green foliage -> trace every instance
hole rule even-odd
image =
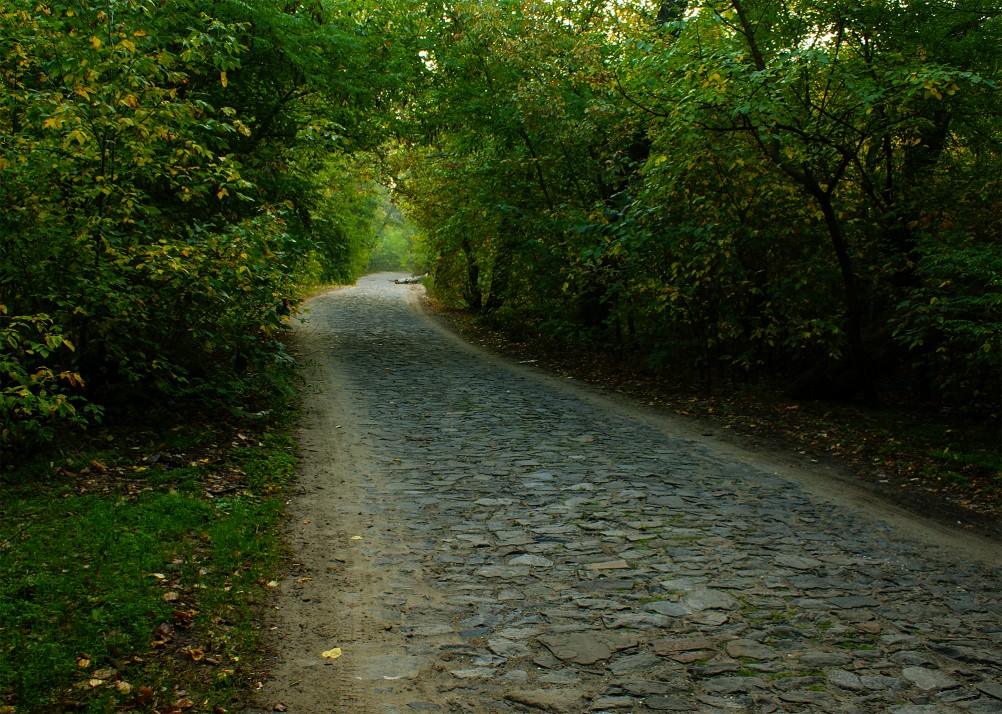
[[[0,304],[0,317],[4,318],[0,330],[0,372],[3,376],[3,387],[0,393],[0,437],[7,444],[23,443],[30,440],[51,438],[58,423],[85,424],[89,417],[95,419],[100,416],[100,409],[96,405],[80,404],[83,400],[75,393],[83,384],[78,374],[64,369],[58,372],[60,361],[65,365],[67,353],[73,352],[73,344],[63,336],[61,328],[53,324],[48,315],[8,316],[6,306]]]
[[[373,243],[367,269],[372,272],[406,270],[412,267],[412,246],[415,236],[415,228],[407,220],[398,207],[391,202],[391,195],[384,191],[379,194],[380,200],[372,220],[373,232]]]
[[[874,397],[876,380],[910,376],[916,397],[930,383],[942,400],[981,403],[999,381],[998,340],[997,265],[988,258],[997,251],[1002,128],[994,106],[1002,62],[997,40],[1002,14],[978,1],[957,9],[926,2],[903,5],[730,0],[691,3],[664,22],[639,8],[607,10],[589,4],[525,2],[457,4],[429,21],[425,89],[408,107],[413,132],[393,147],[399,193],[422,234],[421,248],[438,296],[512,326],[532,324],[572,340],[596,340],[634,350],[658,370],[682,366],[744,379],[779,375],[817,395]]]
[[[1002,255],[996,245],[986,245],[967,240],[967,246],[950,245],[946,235],[939,234],[923,252],[917,271],[922,281],[897,307],[900,315],[894,336],[908,347],[912,360],[911,367],[921,374],[933,376],[924,383],[927,398],[952,401],[955,394],[964,394],[971,400],[960,405],[968,409],[997,409],[1001,383],[1002,307]]]
[[[16,0],[0,9],[0,50],[7,59],[0,70],[0,193],[6,207],[0,220],[0,301],[12,318],[3,325],[0,360],[12,382],[4,384],[3,421],[5,432],[23,442],[49,439],[65,427],[85,424],[85,400],[178,397],[232,398],[287,358],[277,339],[298,298],[297,284],[310,267],[326,281],[350,282],[363,270],[373,246],[371,220],[375,210],[358,162],[344,159],[345,151],[373,146],[406,67],[407,44],[386,42],[383,10],[356,12],[335,6],[279,6],[266,2],[216,2],[116,0],[110,3],[32,3]]]

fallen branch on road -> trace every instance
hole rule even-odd
[[[406,278],[400,278],[393,281],[396,284],[415,284],[419,282],[428,275],[426,274],[418,276],[413,276]]]

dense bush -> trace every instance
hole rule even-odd
[[[86,400],[196,394],[212,397],[239,394],[253,377],[286,360],[277,336],[297,300],[297,279],[312,264],[325,280],[350,281],[364,268],[371,242],[357,230],[359,204],[344,154],[372,142],[377,121],[365,122],[365,112],[383,102],[388,89],[381,73],[394,59],[384,48],[377,12],[360,19],[324,7],[276,6],[270,3],[115,0],[109,3],[67,2],[38,3],[16,0],[0,9],[0,132],[0,296],[4,317],[0,359],[4,367],[3,418],[6,444],[52,436],[55,423],[81,423],[98,412],[84,407]]]
[[[1002,231],[1002,121],[997,110],[1002,13],[978,0],[949,7],[934,3],[775,3],[768,0],[732,0],[608,8],[570,1],[458,4],[428,24],[431,87],[424,97],[424,145],[406,144],[397,153],[404,197],[422,233],[437,292],[514,327],[540,323],[551,332],[631,349],[657,369],[682,367],[744,379],[779,376],[798,395],[875,398],[881,386],[907,387],[917,397],[965,407],[996,403],[1000,383],[998,238]]]

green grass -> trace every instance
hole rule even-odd
[[[115,433],[113,450],[103,438],[99,449],[83,450],[54,465],[43,459],[0,476],[0,711],[31,712],[70,708],[85,712],[169,710],[185,697],[207,710],[232,708],[255,656],[261,606],[283,550],[277,531],[283,508],[282,490],[295,469],[296,457],[285,416],[269,427],[211,420],[180,436],[175,432]],[[141,455],[164,449],[183,452],[192,465],[167,468],[141,461]],[[238,431],[249,439],[230,440]]]

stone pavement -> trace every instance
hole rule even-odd
[[[363,502],[343,502],[340,510],[364,513],[384,535],[380,545],[362,553],[386,578],[379,601],[364,605],[378,612],[391,643],[353,664],[353,686],[370,689],[382,712],[890,712],[894,714],[985,714],[1002,712],[1002,565],[967,560],[963,553],[902,538],[894,526],[846,508],[814,500],[799,483],[729,457],[698,438],[685,438],[576,389],[465,349],[415,310],[414,287],[394,285],[382,274],[317,299],[314,316],[357,417],[358,443],[370,454],[372,467],[359,477]]]

